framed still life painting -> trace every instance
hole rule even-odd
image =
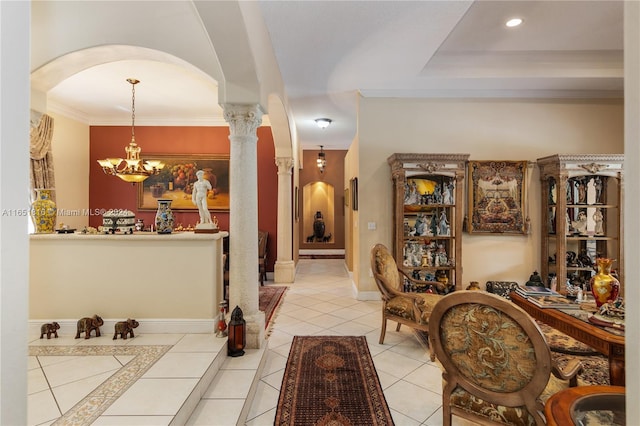
[[[526,234],[525,204],[525,192],[526,174],[528,165],[528,161],[469,161],[468,167],[469,189],[468,218],[469,216],[467,231],[473,233]]]
[[[193,183],[197,181],[196,173],[199,169],[204,171],[204,178],[210,182],[212,189],[208,191],[207,198],[208,208],[212,211],[229,211],[229,156],[211,155],[154,155],[142,156],[146,159],[160,160],[166,165],[158,175],[151,176],[138,185],[138,210],[157,210],[157,199],[172,199],[171,209],[176,211],[185,210],[199,210],[192,200]]]

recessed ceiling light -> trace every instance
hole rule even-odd
[[[520,18],[512,18],[507,21],[505,25],[508,27],[516,27],[522,24],[523,22],[524,21]]]

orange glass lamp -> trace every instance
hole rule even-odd
[[[108,158],[97,161],[103,169],[103,172],[108,175],[116,176],[126,182],[133,183],[138,183],[143,181],[152,175],[159,174],[165,165],[160,160],[149,160],[143,161],[140,157],[141,148],[135,143],[135,86],[140,81],[132,78],[126,80],[132,85],[132,132],[131,141],[125,149],[127,156],[126,158]]]
[[[233,357],[238,357],[244,355],[244,349],[246,345],[246,322],[243,318],[243,312],[237,305],[232,312],[227,331],[228,331],[228,356]]]

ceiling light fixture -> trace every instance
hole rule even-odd
[[[320,145],[320,152],[318,153],[317,164],[318,169],[319,167],[320,173],[324,173],[324,172],[326,165],[326,156],[322,145]]]
[[[319,119],[315,119],[316,124],[322,129],[324,129],[328,127],[332,122],[332,120],[328,118],[317,118]]]
[[[132,85],[132,118],[131,141],[125,149],[127,155],[127,159],[119,158],[109,158],[97,161],[103,169],[104,173],[108,175],[116,176],[125,181],[131,183],[137,183],[143,181],[152,175],[158,174],[165,166],[160,160],[147,160],[143,161],[140,157],[141,148],[135,143],[135,86],[140,81],[136,79],[130,78],[126,80]]]
[[[516,27],[522,24],[523,22],[524,21],[520,18],[511,18],[513,19],[509,19],[505,24],[506,26],[511,28]]]

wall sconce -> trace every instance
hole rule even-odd
[[[243,318],[243,313],[239,306],[236,306],[233,311],[228,326],[228,356],[233,357],[238,357],[244,355],[244,350],[246,343],[246,322]]]
[[[319,119],[315,119],[316,124],[322,129],[324,129],[328,127],[332,122],[332,120],[328,118],[317,118]]]
[[[321,151],[318,153],[317,164],[318,169],[319,167],[320,173],[323,173],[325,169],[326,165],[326,156],[322,145],[320,145]]]

